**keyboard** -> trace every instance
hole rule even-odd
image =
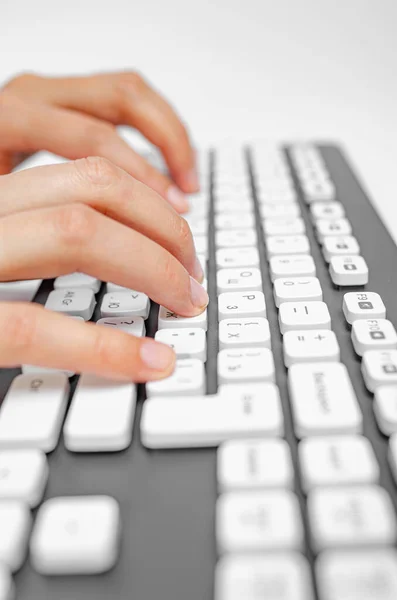
[[[192,198],[188,219],[205,272],[210,301],[207,311],[196,318],[183,318],[153,303],[145,294],[77,273],[51,280],[0,283],[0,300],[32,300],[74,318],[89,320],[139,336],[147,334],[173,346],[178,357],[175,373],[165,380],[137,386],[31,366],[0,371],[0,600],[157,600],[391,600],[397,598],[397,333],[397,249],[338,146],[307,143],[273,146],[259,143],[246,148],[223,148],[198,154],[202,192]]]

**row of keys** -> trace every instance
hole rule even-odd
[[[294,145],[290,150],[291,157],[301,185],[305,200],[309,204],[318,202],[331,201],[335,200],[336,194],[335,187],[331,180],[327,169],[319,151],[313,146],[305,144]]]

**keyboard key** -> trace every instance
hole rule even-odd
[[[248,291],[246,292],[229,292],[220,294],[218,298],[218,316],[219,320],[230,318],[255,317],[266,317],[266,306],[264,294],[262,292],[254,291]]]
[[[150,398],[144,402],[141,423],[141,441],[147,448],[179,448],[214,447],[227,440],[238,438],[250,438],[282,436],[284,431],[282,410],[278,389],[274,384],[264,384],[224,385],[219,388],[217,396],[187,396],[178,398],[173,395],[168,398]]]
[[[31,528],[31,518],[28,506],[22,502],[18,501],[0,501],[0,565],[4,564],[12,573],[20,569],[25,559],[27,550],[29,536]]]
[[[319,595],[321,600],[394,600],[397,596],[397,552],[393,549],[378,549],[372,551],[368,550],[331,551],[323,552],[317,561],[316,570]]]
[[[265,600],[313,600],[313,594],[309,568],[306,559],[298,553],[290,553],[278,555],[227,555],[221,559],[216,568],[215,593],[215,600]]]
[[[221,214],[236,213],[247,214],[252,213],[253,209],[253,205],[252,200],[250,196],[250,191],[245,195],[240,195],[237,197],[226,194],[225,196],[221,196],[217,195],[215,204],[214,209],[216,214]]]
[[[294,416],[294,425],[296,436],[300,438],[316,435],[332,435],[340,433],[346,434],[351,433],[360,433],[362,428],[362,415],[345,365],[338,363],[308,363],[291,365],[288,373],[290,397]]]
[[[384,385],[392,385],[397,384],[397,350],[371,350],[364,353],[361,367],[363,376],[366,386],[369,391],[374,392],[377,387]]]
[[[292,488],[294,479],[294,472],[289,447],[286,441],[277,439],[269,440],[249,440],[236,440],[226,442],[219,447],[217,457],[217,471],[218,485],[221,491],[229,491],[249,489],[286,488]]]
[[[291,235],[292,236],[269,236],[266,240],[267,255],[270,257],[278,255],[283,255],[306,254],[310,253],[310,247],[308,238],[304,235],[299,235],[295,236]]]
[[[348,323],[350,324],[359,319],[386,319],[386,308],[379,294],[371,292],[351,292],[344,294],[343,302],[343,312]]]
[[[301,213],[299,205],[294,203],[288,204],[283,204],[275,203],[273,204],[262,204],[260,207],[260,212],[263,220],[270,219],[296,218],[299,217]]]
[[[218,268],[230,268],[255,267],[259,265],[259,255],[257,247],[252,247],[230,248],[221,248],[216,251],[216,263]]]
[[[257,291],[262,291],[262,279],[260,270],[257,268],[242,268],[238,269],[220,269],[217,274],[217,286],[218,294],[220,293],[238,291],[248,291],[252,290]]]
[[[141,317],[130,318],[126,317],[105,317],[107,318],[102,318],[97,321],[97,325],[100,325],[122,331],[138,337],[143,337],[145,334],[145,320]]]
[[[220,553],[237,552],[250,552],[284,550],[295,550],[301,547],[303,539],[302,520],[298,500],[291,491],[254,491],[225,493],[218,498],[216,510],[216,535],[218,548]]]
[[[313,362],[323,362],[327,361],[336,362],[340,361],[340,351],[337,339],[333,330],[313,330],[287,331],[284,335],[283,341],[284,363],[287,368],[296,363]]]
[[[275,370],[272,352],[266,348],[240,348],[238,349],[224,349],[219,352],[218,357],[218,379],[219,383],[230,383],[235,382],[239,383],[248,382],[274,381],[275,377]]]
[[[303,234],[305,233],[305,226],[304,222],[302,218],[296,217],[298,218],[288,218],[266,219],[263,223],[263,228],[265,236],[292,236]]]
[[[204,255],[206,258],[208,255],[208,240],[207,235],[193,235],[194,242],[195,248],[197,253],[200,254]]]
[[[91,289],[60,289],[52,291],[49,295],[45,304],[45,308],[71,316],[80,316],[86,321],[91,319],[96,303],[94,293]]]
[[[84,373],[80,378],[72,400],[71,406],[64,427],[64,439],[66,448],[71,451],[78,452],[106,452],[123,450],[130,445],[132,438],[132,433],[136,402],[136,386],[132,383],[121,383]]]
[[[297,302],[322,301],[323,296],[321,286],[319,280],[314,277],[289,277],[285,278],[277,278],[274,283],[273,290],[274,298],[276,306],[279,307],[284,302]]]
[[[329,263],[332,257],[336,256],[351,255],[360,255],[360,248],[358,243],[355,237],[351,236],[325,236],[323,239],[323,244],[322,248],[324,259]]]
[[[184,215],[185,220],[188,222],[191,231],[194,236],[199,235],[207,235],[208,231],[208,219],[205,217],[198,217],[195,215]]]
[[[144,320],[148,318],[150,307],[150,302],[148,296],[144,293],[132,291],[119,292],[107,293],[103,296],[101,307],[101,317],[117,317],[121,316],[126,317],[142,317]]]
[[[41,375],[60,374],[64,375],[69,378],[74,376],[76,373],[73,371],[64,370],[52,368],[48,368],[35,365],[21,365],[22,374],[27,375]],[[76,317],[70,317],[73,318],[78,318]]]
[[[374,410],[379,428],[385,435],[389,436],[397,432],[397,385],[387,385],[378,387],[375,391],[374,404]]]
[[[236,229],[230,231],[222,230],[215,232],[215,243],[217,248],[232,248],[250,246],[255,246],[257,242],[257,237],[255,229]]]
[[[217,214],[215,217],[215,228],[219,230],[226,230],[228,231],[233,230],[244,229],[248,228],[249,229],[253,228],[255,224],[254,217],[253,213],[229,213],[227,214]]]
[[[13,582],[11,576],[9,569],[4,565],[0,564],[0,600],[15,600],[15,587]]]
[[[288,204],[295,204],[297,201],[297,194],[295,190],[291,188],[289,182],[284,182],[280,183],[275,183],[269,184],[262,183],[257,191],[258,202],[263,206],[268,204],[269,205],[277,203],[285,205]]]
[[[38,279],[34,280],[19,281],[7,282],[0,282],[0,301],[9,302],[14,301],[27,302],[31,302],[34,298],[39,289],[43,279]]]
[[[376,349],[386,350],[391,349],[397,349],[397,333],[392,323],[385,319],[375,319],[361,320],[353,321],[352,330],[352,342],[357,355],[362,356],[366,351]]]
[[[146,385],[146,392],[148,397],[159,396],[186,396],[193,395],[198,396],[204,394],[206,384],[204,366],[202,360],[196,358],[192,359],[181,359],[177,360],[174,372],[167,378],[161,380],[148,382]]]
[[[204,330],[199,328],[185,328],[171,329],[167,328],[156,331],[155,339],[172,347],[176,354],[178,359],[189,358],[195,358],[205,362],[207,357],[206,335]]]
[[[334,548],[374,546],[393,544],[396,539],[396,520],[393,506],[385,489],[375,485],[363,485],[350,487],[316,489],[309,493],[307,502],[312,541],[317,551],[329,548]]]
[[[392,473],[396,483],[397,481],[397,434],[395,433],[390,437],[389,446],[389,462]]]
[[[220,349],[238,347],[257,347],[255,346],[265,347],[270,349],[271,345],[271,338],[268,320],[259,316],[258,318],[225,319],[219,322],[219,343]]]
[[[308,181],[303,184],[303,190],[306,202],[309,204],[315,202],[331,201],[335,200],[335,187],[331,181],[316,182],[318,181]]]
[[[309,255],[293,255],[291,256],[275,256],[270,259],[270,273],[272,281],[274,281],[279,278],[286,277],[314,277],[316,274],[316,267],[313,258]]]
[[[0,450],[0,502],[4,500],[15,500],[23,502],[33,509],[41,502],[48,479],[49,470],[45,454],[39,450],[33,449],[19,449],[15,450]]]
[[[376,483],[379,478],[379,467],[372,447],[368,439],[361,436],[353,436],[346,435],[334,437],[317,437],[307,438],[299,443],[299,454],[303,485],[306,492],[315,487],[328,486],[336,486],[357,484]]]
[[[160,306],[158,317],[158,329],[173,328],[200,328],[207,332],[207,310],[194,317],[183,317],[169,310],[162,306]]]
[[[105,572],[114,566],[118,557],[120,532],[120,510],[117,501],[108,496],[91,496],[77,497],[70,496],[54,498],[46,501],[41,507],[38,513],[30,544],[30,560],[35,570],[44,575],[93,574]]]
[[[367,285],[369,278],[369,273],[367,265],[362,256],[332,256],[330,263],[329,270],[331,278],[334,284],[338,286],[358,286]]]
[[[327,305],[323,302],[315,301],[317,302],[287,302],[280,305],[279,314],[279,321],[280,329],[282,334],[290,330],[317,329],[331,329],[331,319]]]
[[[319,202],[313,203],[310,207],[310,212],[312,217],[315,221],[320,220],[336,220],[341,219],[345,217],[345,211],[343,205],[339,202]]]
[[[54,289],[69,289],[78,288],[91,289],[94,293],[94,294],[98,293],[101,285],[101,281],[96,278],[86,274],[77,272],[57,277],[54,281]]]
[[[344,218],[334,220],[330,219],[318,219],[315,224],[317,236],[320,243],[322,244],[325,237],[332,236],[347,236],[351,235],[352,231],[350,223],[345,217]]]
[[[0,448],[36,448],[48,452],[54,450],[58,442],[61,427],[66,408],[69,391],[69,384],[66,376],[62,374],[39,374],[37,375],[20,375],[14,379],[0,408]]]

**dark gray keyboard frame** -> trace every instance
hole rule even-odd
[[[133,442],[130,448],[120,453],[98,454],[74,454],[65,450],[62,439],[56,450],[49,456],[50,476],[45,498],[63,495],[108,494],[119,500],[122,517],[122,547],[117,565],[112,571],[100,576],[44,577],[34,572],[28,560],[16,576],[17,600],[212,600],[216,554],[214,517],[217,494],[216,475],[216,451],[212,449],[147,451],[140,443],[139,423],[145,387],[140,386],[138,407],[135,420]],[[337,190],[337,197],[343,204],[370,270],[369,284],[363,288],[380,294],[387,308],[387,316],[397,327],[397,248],[375,211],[340,150],[336,146],[320,145],[320,149]],[[307,207],[301,197],[300,201],[321,286],[332,317],[332,326],[339,340],[342,361],[347,367],[364,416],[364,433],[373,444],[381,469],[381,483],[389,492],[396,508],[397,493],[387,461],[387,438],[378,431],[372,408],[372,395],[367,392],[360,371],[360,362],[352,347],[349,330],[342,312],[343,294],[350,289],[337,289],[332,285],[326,264],[315,236]],[[306,520],[304,496],[300,485],[297,458],[297,441],[293,432],[292,418],[288,399],[286,370],[282,358],[282,346],[263,241],[260,241],[260,257],[277,374],[285,418],[286,438],[291,447],[297,476],[295,488],[300,499]],[[217,390],[216,360],[217,350],[217,317],[213,220],[210,221],[209,290],[211,301],[209,312],[207,387],[209,394]],[[0,372],[0,404],[12,380],[21,371],[13,369]],[[158,307],[153,306],[147,325],[148,334],[153,336],[156,329]],[[44,303],[53,283],[48,280],[41,287],[35,300]],[[255,196],[255,202],[259,240],[263,240]],[[94,321],[98,318],[102,289],[99,295]],[[306,554],[313,564],[313,555],[307,543]],[[216,155],[211,155],[212,166],[216,165]],[[251,153],[247,149],[247,161]],[[72,390],[76,382],[72,380]]]

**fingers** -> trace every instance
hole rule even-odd
[[[192,235],[186,221],[182,218],[156,193],[104,159],[96,158],[89,158],[74,162],[31,169],[6,176],[0,180],[0,192],[2,200],[0,204],[0,216],[14,212],[77,202],[82,203],[138,231],[166,249],[198,280],[202,281],[203,273],[196,256]]]
[[[208,302],[208,296],[203,287],[192,278],[178,260],[163,248],[139,233],[109,218],[82,204],[74,204],[18,213],[0,219],[0,280],[48,278],[77,271],[82,271],[104,281],[112,281],[122,286],[145,292],[150,298],[183,316],[196,316],[204,310]]]
[[[9,84],[9,89],[15,93],[23,93],[24,97],[40,100],[90,114],[115,124],[131,125],[140,131],[146,138],[161,149],[174,180],[185,193],[193,193],[198,191],[199,185],[195,165],[195,155],[186,128],[169,103],[146,82],[138,73],[132,72],[118,73],[97,75],[89,77],[59,78],[44,78],[31,75],[26,75],[18,78]]]
[[[178,212],[185,212],[188,208],[187,200],[169,178],[161,173],[138,154],[119,136],[115,128],[110,124],[77,112],[37,103],[29,103],[9,94],[1,94],[0,99],[0,130],[2,134],[0,141],[0,157],[2,148],[18,152],[33,152],[39,150],[46,150],[70,159],[82,158],[91,155],[98,155],[106,158],[156,191],[171,203]],[[14,117],[18,113],[18,120]],[[3,169],[2,173],[9,172]]]
[[[79,373],[86,372],[119,380],[141,382],[160,379],[171,374],[175,364],[175,355],[171,348],[147,338],[140,339],[125,333],[89,323],[83,323],[47,310],[36,304],[14,303],[2,303],[0,314],[0,328],[2,333],[0,341],[0,367],[9,367],[25,364],[61,369]]]

